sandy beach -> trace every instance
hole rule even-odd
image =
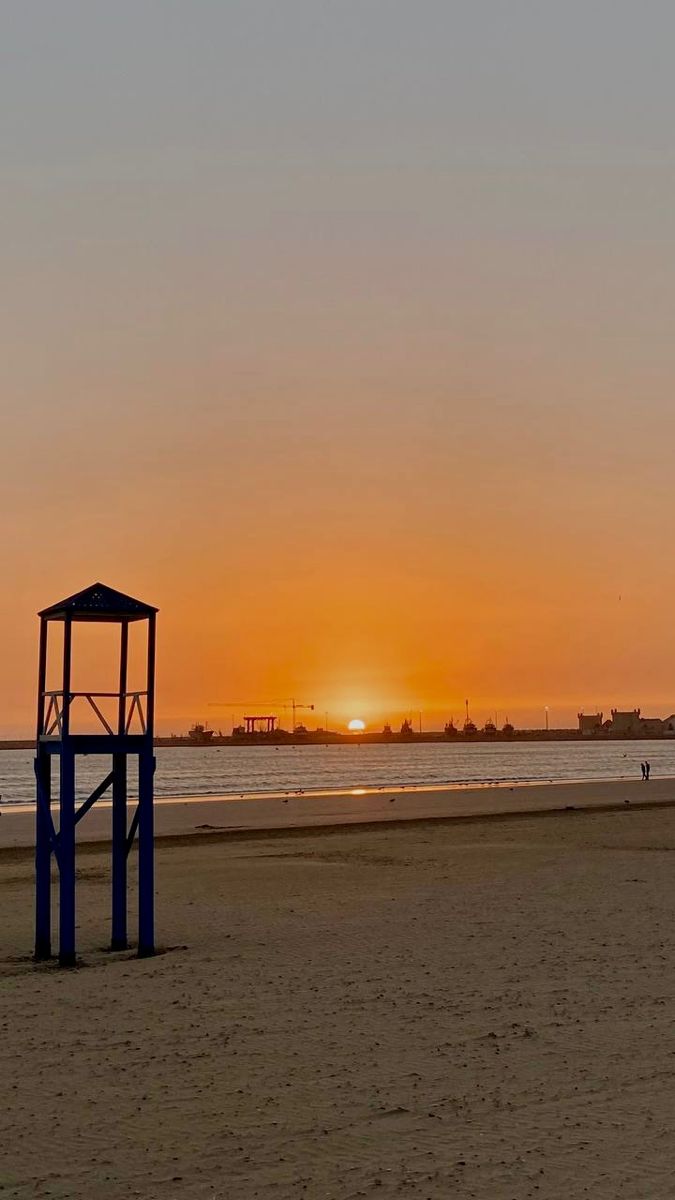
[[[102,951],[108,932],[108,859],[96,843],[82,848],[79,883],[81,970],[32,966],[32,873],[29,851],[9,848],[0,853],[3,1107],[0,1116],[0,1190],[9,1198],[233,1198],[472,1197],[478,1200],[578,1197],[666,1199],[675,1191],[675,1158],[670,1131],[675,1102],[675,1038],[672,1033],[675,810],[623,807],[620,811],[425,823],[235,838],[174,836],[158,845],[158,929],[164,953],[146,961]]]

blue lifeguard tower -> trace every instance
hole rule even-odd
[[[127,860],[138,832],[138,954],[145,957],[154,953],[154,897],[153,780],[155,765],[153,745],[156,608],[97,582],[86,589],[41,611],[38,689],[37,736],[35,767],[37,790],[36,840],[36,920],[35,959],[51,958],[51,877],[52,855],[56,863],[59,883],[59,963],[69,967],[76,963],[75,853],[77,825],[89,810],[111,788],[112,797],[112,950],[128,948],[127,913]],[[119,672],[110,691],[72,691],[71,684],[74,627],[83,622],[119,625]],[[76,809],[76,763],[81,755],[107,756],[111,769],[89,795]],[[128,691],[129,653],[129,625],[145,621],[143,684],[141,691]],[[63,632],[58,690],[46,690],[50,627],[62,622]],[[127,812],[128,759],[134,754],[138,760],[138,802],[129,824]],[[59,824],[56,830],[51,809],[53,763],[57,763]]]

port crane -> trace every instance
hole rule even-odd
[[[209,702],[209,707],[225,708],[234,708],[244,710],[247,708],[269,707],[280,706],[285,710],[292,709],[292,732],[295,733],[296,727],[296,710],[309,710],[314,711],[316,705],[312,704],[301,703],[292,697],[279,700],[266,701],[228,702],[217,701],[215,702]]]

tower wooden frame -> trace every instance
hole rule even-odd
[[[35,959],[42,960],[52,957],[52,862],[56,862],[59,897],[59,962],[66,967],[76,964],[76,826],[106,791],[112,795],[112,896],[111,949],[120,950],[128,948],[127,859],[137,836],[138,840],[138,952],[141,957],[154,954],[154,736],[156,608],[98,583],[39,612],[40,626],[36,752],[36,858]],[[118,624],[120,631],[117,689],[106,692],[73,692],[71,685],[73,633],[78,622]],[[140,691],[128,691],[129,624],[140,621],[147,623],[146,686]],[[107,755],[111,767],[85,801],[76,808],[76,763],[80,755]],[[49,630],[53,622],[63,622],[63,647],[60,688],[46,689]],[[131,755],[138,757],[138,800],[130,822],[128,818],[128,762]],[[75,706],[87,706],[96,718],[96,732],[75,732],[71,715]],[[52,812],[52,763],[59,764],[58,830]],[[112,708],[116,716],[104,715]]]

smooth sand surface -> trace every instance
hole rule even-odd
[[[412,820],[424,820],[503,813],[549,811],[573,807],[593,807],[645,803],[675,803],[675,778],[660,778],[645,784],[637,780],[436,788],[384,788],[374,791],[356,790],[340,792],[260,796],[244,799],[230,796],[186,797],[155,802],[156,833],[161,836],[240,831],[302,828]],[[0,848],[34,844],[34,806],[4,805],[0,822]],[[98,841],[110,838],[111,806],[99,801],[78,827],[78,838],[83,841]]]
[[[109,883],[107,855],[96,845],[83,849],[79,862],[79,940],[85,967],[70,972],[32,964],[32,873],[29,853],[20,849],[0,853],[1,940],[0,1006],[0,1192],[8,1198],[215,1200],[381,1197],[571,1200],[666,1200],[675,1194],[675,1030],[675,809],[626,809],[616,812],[571,812],[539,818],[399,825],[230,841],[174,838],[157,848],[158,928],[166,952],[148,961],[107,953]]]

